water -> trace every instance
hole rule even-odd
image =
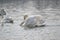
[[[7,16],[11,16],[13,18],[14,22],[13,24],[7,23],[3,25],[5,26],[1,26],[0,24],[0,40],[60,40],[60,17],[59,19],[60,15],[57,14],[60,14],[59,9],[57,12],[57,8],[55,11],[50,11],[54,9],[52,8],[48,8],[44,10],[41,11],[41,12],[36,9],[35,7],[31,6],[29,7],[28,5],[27,7],[24,11],[24,7],[23,9],[22,5],[18,5],[14,3],[6,3],[1,6],[4,6],[0,8],[4,8],[7,14]],[[44,18],[46,19],[46,26],[44,27],[39,27],[28,29],[24,29],[24,27],[20,26],[20,24],[23,20],[23,15],[25,14],[32,15],[30,14],[37,15],[38,14],[43,16],[48,18]],[[31,3],[30,5],[32,5]],[[29,3],[29,2],[28,1],[28,3]],[[49,9],[49,10],[48,11],[48,9]]]

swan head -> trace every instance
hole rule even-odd
[[[24,15],[24,21],[28,16],[29,15]]]

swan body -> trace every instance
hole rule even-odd
[[[34,27],[44,25],[45,20],[43,18],[41,15],[30,15],[32,16],[25,15],[24,17],[24,21],[20,24],[28,27]]]
[[[10,17],[5,17],[3,20],[4,23],[13,23],[13,19]]]
[[[1,26],[5,26],[3,25],[7,23],[13,24],[13,19],[10,17],[6,17],[2,20],[1,24],[2,22]]]

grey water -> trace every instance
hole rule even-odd
[[[14,22],[13,24],[9,23],[5,23],[4,26],[1,26],[1,21],[0,24],[0,40],[60,40],[60,0],[52,0],[54,1],[50,0],[0,0],[0,10],[3,9],[5,9],[6,13],[7,13],[6,16],[11,16],[13,18]],[[44,27],[38,27],[30,29],[24,29],[24,27],[20,26],[20,24],[23,20],[23,18],[24,14],[33,15],[43,15],[41,16],[45,17],[46,21],[45,22],[46,26]],[[0,20],[2,20],[1,17]]]

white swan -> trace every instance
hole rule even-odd
[[[24,26],[22,25],[29,27],[33,27],[45,25],[44,22],[45,22],[44,18],[40,15],[33,15],[27,16],[29,15],[24,15],[24,20],[20,25],[20,26]]]

